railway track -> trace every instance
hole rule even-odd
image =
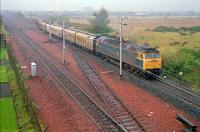
[[[194,93],[190,90],[180,86],[178,86],[174,84],[160,78],[156,78],[157,82],[158,80],[157,84],[162,84],[160,83],[164,84],[163,83],[167,86],[168,86],[168,88],[170,87],[171,89],[168,89],[172,91],[172,89],[177,91],[176,93],[180,95],[178,96],[181,96],[193,104],[198,106],[200,109],[200,95]],[[194,99],[195,97],[195,101]]]
[[[190,90],[189,89],[179,85],[175,84],[170,81],[164,79],[158,76],[155,77],[156,81],[152,80],[151,81],[145,80],[141,78],[138,79],[142,79],[145,82],[147,82],[147,85],[150,85],[156,89],[157,89],[171,96],[172,96],[178,100],[182,102],[186,105],[187,105],[188,109],[193,109],[191,110],[196,112],[200,120],[200,95],[198,95],[194,93]],[[131,74],[126,72],[128,76],[134,76]]]
[[[150,80],[153,82],[154,86],[158,87],[164,91],[165,93],[169,93],[168,94],[177,98],[181,101],[190,106],[186,106],[188,107],[192,107],[190,108],[195,110],[194,111],[198,112],[200,115],[200,95],[196,94],[190,90],[190,89],[180,85],[178,85],[161,77],[154,74],[153,75],[155,80]]]
[[[118,96],[111,90],[107,86],[104,82],[99,76],[98,74],[94,69],[83,57],[77,56],[75,57],[81,68],[87,77],[90,83],[97,93],[95,94],[100,95],[100,98],[105,102],[109,109],[112,113],[114,117],[119,123],[125,127],[127,131],[138,131],[136,132],[143,131],[150,131],[149,129],[145,128],[145,127],[134,114],[130,112],[127,108],[122,102]]]
[[[191,115],[197,117],[195,118],[200,119],[200,97],[199,95],[194,93],[190,90],[184,87],[179,86],[172,83],[159,77],[156,77],[155,80],[146,80],[137,76],[136,76],[131,73],[124,70],[123,71],[124,76],[128,76],[134,79],[132,80],[138,84],[138,85],[144,87],[148,87],[144,89],[146,89],[149,87],[150,87],[155,90],[157,90],[156,92],[160,91],[159,96],[160,94],[160,93],[164,93],[163,96],[168,95],[166,96],[173,97],[174,101],[175,103],[175,101],[179,104],[172,103],[182,108],[186,111]],[[117,67],[111,64],[112,68],[112,72],[113,71],[118,74],[118,70]],[[167,98],[165,97],[161,97],[165,99]]]
[[[185,110],[186,112],[195,117],[198,119],[200,119],[200,96],[197,94],[196,94],[189,89],[175,84],[170,82],[167,80],[163,79],[160,77],[156,77],[155,80],[146,80],[137,76],[136,76],[133,74],[124,70],[123,71],[124,76],[127,76],[133,79],[134,83],[138,84],[140,86],[145,87],[145,89],[149,89],[148,88],[151,87],[150,89],[154,89],[152,90],[157,93],[155,94],[158,95],[165,99],[168,98],[167,100],[171,102],[174,105],[180,107],[180,108]],[[112,71],[118,74],[118,68],[114,65],[110,64],[111,68],[112,66]],[[87,52],[86,54],[88,54]],[[152,93],[154,94],[156,93]]]
[[[200,96],[192,92],[187,89],[180,87],[169,82],[159,78],[156,78],[156,82],[154,82],[157,86],[162,88],[165,92],[172,96],[176,97],[177,98],[181,101],[185,103],[187,105],[188,109],[190,109],[195,112],[200,114]],[[199,117],[200,119],[200,116]]]
[[[144,82],[142,81],[139,82],[144,83],[155,88],[156,89],[161,90],[161,91],[166,93],[174,97],[175,98],[177,98],[186,104],[187,104],[192,107],[189,109],[194,109],[199,113],[200,113],[199,109],[199,105],[200,105],[199,101],[196,101],[196,97],[198,96],[193,96],[193,94],[190,94],[190,92],[186,90],[186,91],[183,92],[180,87],[176,86],[179,90],[175,91],[174,90],[174,86],[171,86],[171,84],[167,84],[167,82],[161,81],[154,83],[156,82],[151,82],[144,80]],[[126,129],[120,125],[120,124],[124,125],[119,121],[121,120],[117,120],[117,117],[115,117],[114,122],[119,125],[119,127],[122,129],[118,130],[126,131]],[[82,105],[85,105],[80,103],[77,101],[82,99],[81,98],[79,99],[74,98],[75,97],[71,94],[72,96],[82,108],[88,113],[90,113],[90,111],[85,110],[88,108],[83,108]],[[98,123],[96,123],[102,131],[112,131],[112,129],[105,129]],[[90,117],[96,122],[98,122],[93,118],[98,118],[98,116],[96,117],[89,114]],[[51,67],[50,69],[49,66],[43,62],[43,65],[49,69],[49,71],[51,71]],[[124,74],[125,74],[132,77],[133,75],[124,72]],[[54,76],[58,81],[59,79],[55,77],[61,76],[63,75],[54,75]],[[55,63],[52,59],[49,60],[52,60],[52,63]],[[80,93],[76,93],[74,92],[75,95]],[[115,114],[113,111],[113,115],[115,116]],[[43,60],[41,59],[40,61],[42,62]],[[54,73],[52,72],[52,74],[56,74]],[[95,109],[94,107],[94,109],[92,108],[94,111]],[[118,72],[117,69],[116,71]],[[162,85],[165,84],[164,86]],[[68,89],[67,91],[69,92]],[[102,94],[101,96],[103,97]],[[104,111],[103,108],[102,110]],[[54,64],[50,64],[52,65]],[[60,83],[62,83],[61,81]],[[65,87],[64,85],[63,87]],[[116,131],[118,131],[117,129]],[[115,68],[116,70],[116,67]],[[170,87],[172,88],[169,88]]]
[[[36,44],[25,34],[20,30],[15,28],[14,30],[23,38],[23,39],[26,43],[28,45],[26,46],[32,49],[39,60],[39,62],[47,68],[54,77],[67,92],[68,90],[68,92],[77,103],[88,115],[95,123],[101,131],[106,131],[123,132],[127,130],[122,126],[110,116],[93,100],[83,91],[81,89],[75,82],[68,77],[68,75],[61,70],[52,59],[45,54],[43,52],[40,48],[38,48]],[[14,27],[15,26],[11,27],[14,28]]]
[[[162,98],[166,99],[166,95],[169,97],[167,98],[173,97],[174,101],[172,102],[172,99],[167,99],[170,100],[173,105],[177,105],[177,106],[182,108],[190,114],[198,119],[200,119],[200,97],[199,95],[194,93],[188,89],[174,84],[170,82],[159,77],[156,77],[155,80],[146,80],[142,78],[136,76],[126,71],[123,71],[124,75],[125,75],[135,79],[133,80],[137,80],[137,83],[140,85],[139,83],[145,84],[145,87],[150,87],[154,89],[154,91],[157,90],[156,92],[160,91],[159,96],[160,94],[160,93],[164,93],[161,98]],[[118,73],[117,69],[115,67],[115,72]],[[174,103],[174,102],[178,102],[176,103]]]

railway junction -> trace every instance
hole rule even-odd
[[[47,131],[135,131],[158,132],[190,130],[193,131],[200,131],[200,128],[195,126],[200,126],[200,97],[186,89],[170,84],[158,78],[157,80],[148,80],[131,74],[123,70],[123,77],[121,80],[118,74],[118,67],[73,45],[66,43],[66,49],[65,56],[67,61],[63,65],[62,44],[62,40],[53,36],[50,42],[47,33],[40,29],[35,21],[30,22],[26,19],[19,19],[11,14],[4,16],[4,22],[11,35],[11,46],[13,53],[16,57],[19,65],[27,67],[22,69],[23,76],[27,78],[25,82],[28,86],[34,101],[42,111],[39,114],[41,120],[48,126]],[[31,70],[30,63],[34,61],[37,65],[37,73],[35,77],[30,77]]]

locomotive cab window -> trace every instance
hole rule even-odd
[[[139,53],[136,53],[136,57],[139,58]]]
[[[154,58],[160,58],[160,54],[158,53],[154,53]]]
[[[136,57],[140,59],[143,59],[144,58],[144,54],[140,53],[136,53]]]
[[[156,58],[160,58],[160,54],[158,53],[146,53],[145,56],[146,59]]]
[[[140,57],[138,58],[143,59],[143,54],[140,54]]]

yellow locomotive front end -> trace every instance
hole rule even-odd
[[[144,56],[145,56],[144,59],[144,69],[155,69],[159,68],[160,70],[161,66],[161,58],[159,53],[145,53]]]
[[[151,72],[159,75],[160,74],[161,66],[161,56],[159,52],[155,50],[156,51],[152,50],[154,51],[146,52],[145,52],[143,56],[144,56],[143,63],[144,61],[143,65],[143,69],[146,71],[151,71]]]
[[[145,48],[143,47],[139,49],[138,50],[136,53],[136,63],[137,67],[141,68],[145,73],[149,72],[153,73],[157,75],[160,75],[161,71],[161,56],[159,52],[160,51],[158,51],[154,48],[145,47]]]

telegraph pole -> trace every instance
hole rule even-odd
[[[49,40],[51,40],[51,30],[50,23],[51,25],[51,20],[49,18]]]
[[[120,80],[122,77],[122,27],[123,25],[127,25],[128,24],[123,24],[123,20],[128,19],[127,17],[124,18],[120,17],[120,60],[119,58],[120,62]]]
[[[123,21],[122,17],[120,17],[120,80],[122,77],[122,21]]]
[[[64,28],[65,30],[64,23],[64,19],[63,21],[63,26],[62,24],[63,28],[63,63],[65,64],[66,63],[65,58],[65,47],[66,49],[65,44],[65,33]]]

